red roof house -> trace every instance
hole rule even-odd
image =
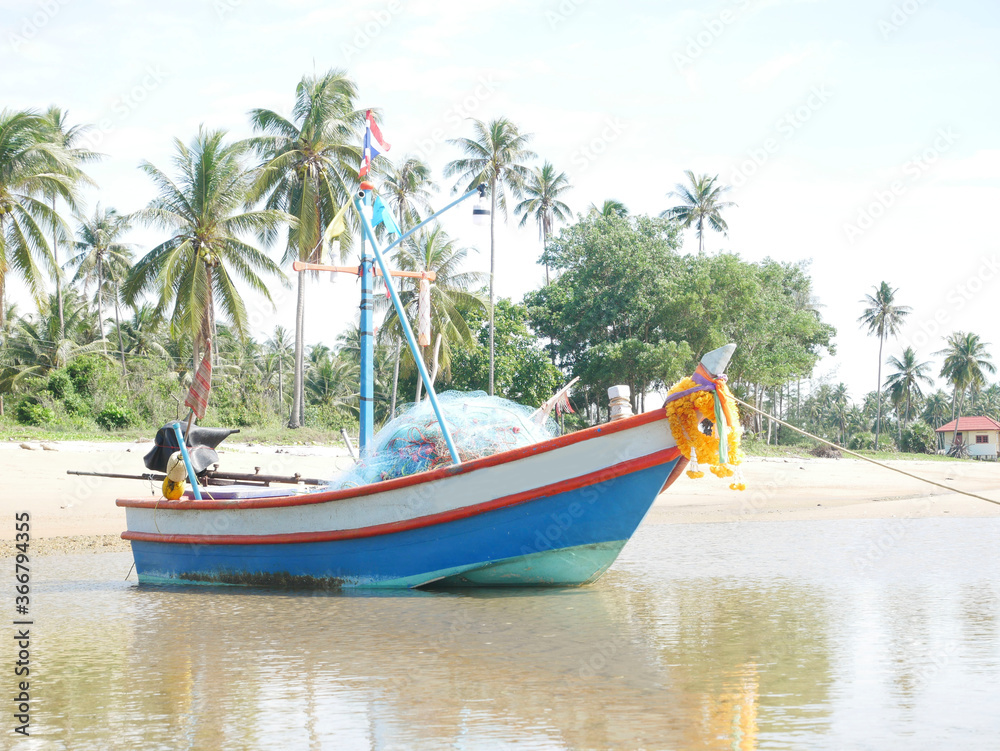
[[[997,459],[1000,442],[1000,423],[987,416],[963,416],[938,428],[936,432],[943,438],[945,452],[951,449],[953,439],[966,446],[971,456],[981,458]]]

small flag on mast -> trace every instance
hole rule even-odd
[[[371,223],[373,228],[383,224],[387,232],[399,236],[401,233],[391,212],[383,200],[381,196],[376,195],[374,199],[372,217]]]
[[[199,419],[203,418],[206,413],[211,385],[211,375],[212,371],[211,358],[211,340],[206,340],[206,350],[205,355],[195,374],[189,391],[184,404],[190,408]]]
[[[376,156],[382,155],[391,149],[391,145],[385,141],[378,127],[371,110],[366,110],[366,129],[363,143],[362,160],[359,172],[359,177],[364,177],[369,173],[372,159]]]

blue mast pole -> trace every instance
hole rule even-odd
[[[361,240],[361,280],[362,294],[360,322],[361,335],[360,422],[360,433],[359,437],[360,451],[364,451],[371,441],[374,433],[373,409],[374,403],[374,367],[373,288],[374,275],[373,270],[374,260],[366,252],[365,237],[363,233]],[[369,206],[370,190],[363,190],[360,205],[356,205],[365,225],[369,224],[365,213]]]
[[[454,464],[461,463],[447,424],[441,411],[433,385],[425,366],[404,309],[394,285],[391,281],[391,275],[374,234],[369,218],[363,210],[362,197],[355,199],[355,205],[360,215],[363,232],[371,244],[375,259],[381,270],[405,336],[441,429],[446,444]],[[477,192],[473,190],[450,205],[452,206]]]

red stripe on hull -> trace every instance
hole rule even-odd
[[[574,490],[672,461],[678,457],[679,451],[675,446],[646,456],[626,461],[588,474],[485,502],[418,518],[355,529],[289,533],[266,535],[211,535],[165,534],[131,531],[122,532],[122,539],[177,544],[229,545],[283,544],[321,542],[362,538],[395,533],[449,522],[473,516],[504,507],[517,505],[531,500]],[[675,467],[664,486],[665,490],[679,473]],[[196,504],[195,508],[204,508],[206,504]]]
[[[665,410],[661,408],[656,410],[555,438],[532,445],[495,454],[455,466],[444,467],[431,471],[348,489],[311,493],[305,496],[287,496],[229,501],[193,500],[179,500],[175,501],[139,499],[117,499],[116,506],[130,508],[153,508],[167,510],[214,510],[268,508],[308,505],[355,498],[434,481],[548,452],[560,448],[661,420],[666,420]]]

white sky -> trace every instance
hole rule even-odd
[[[443,140],[470,134],[462,118],[506,116],[534,135],[533,149],[571,177],[567,203],[577,212],[613,196],[635,212],[657,213],[674,203],[666,195],[689,169],[714,174],[733,186],[729,237],[708,235],[708,251],[733,250],[746,259],[809,260],[824,319],[837,327],[837,357],[824,359],[816,374],[847,383],[856,399],[874,387],[878,342],[857,328],[861,298],[883,279],[899,289],[898,301],[914,307],[902,339],[886,345],[886,356],[899,354],[907,340],[929,361],[952,330],[980,333],[1000,363],[1000,317],[996,309],[1000,252],[991,219],[1000,203],[999,5],[993,0],[745,0],[611,3],[587,0],[487,3],[430,0],[324,3],[314,0],[183,0],[157,5],[119,0],[0,1],[0,107],[43,109],[53,103],[69,111],[71,122],[98,123],[104,161],[90,170],[101,187],[88,198],[127,212],[140,208],[153,196],[152,184],[136,168],[143,158],[169,170],[174,137],[189,142],[200,125],[229,128],[234,138],[249,135],[246,112],[256,106],[288,112],[301,75],[342,66],[358,81],[362,105],[381,107],[392,158],[420,152],[432,166],[447,198],[452,184],[441,177],[444,164],[458,155]],[[518,299],[544,279],[536,227],[517,230],[513,221],[498,234],[498,292]],[[345,277],[314,283],[307,295],[307,339],[331,342],[357,309],[357,282]],[[277,290],[278,311],[248,298],[260,337],[294,321],[294,292]],[[465,244],[480,248],[478,268],[488,270],[488,233],[473,228],[464,210],[445,225]],[[132,236],[143,252],[162,239],[143,229]],[[19,280],[8,285],[23,309],[29,305]],[[697,250],[693,231],[684,248]]]

